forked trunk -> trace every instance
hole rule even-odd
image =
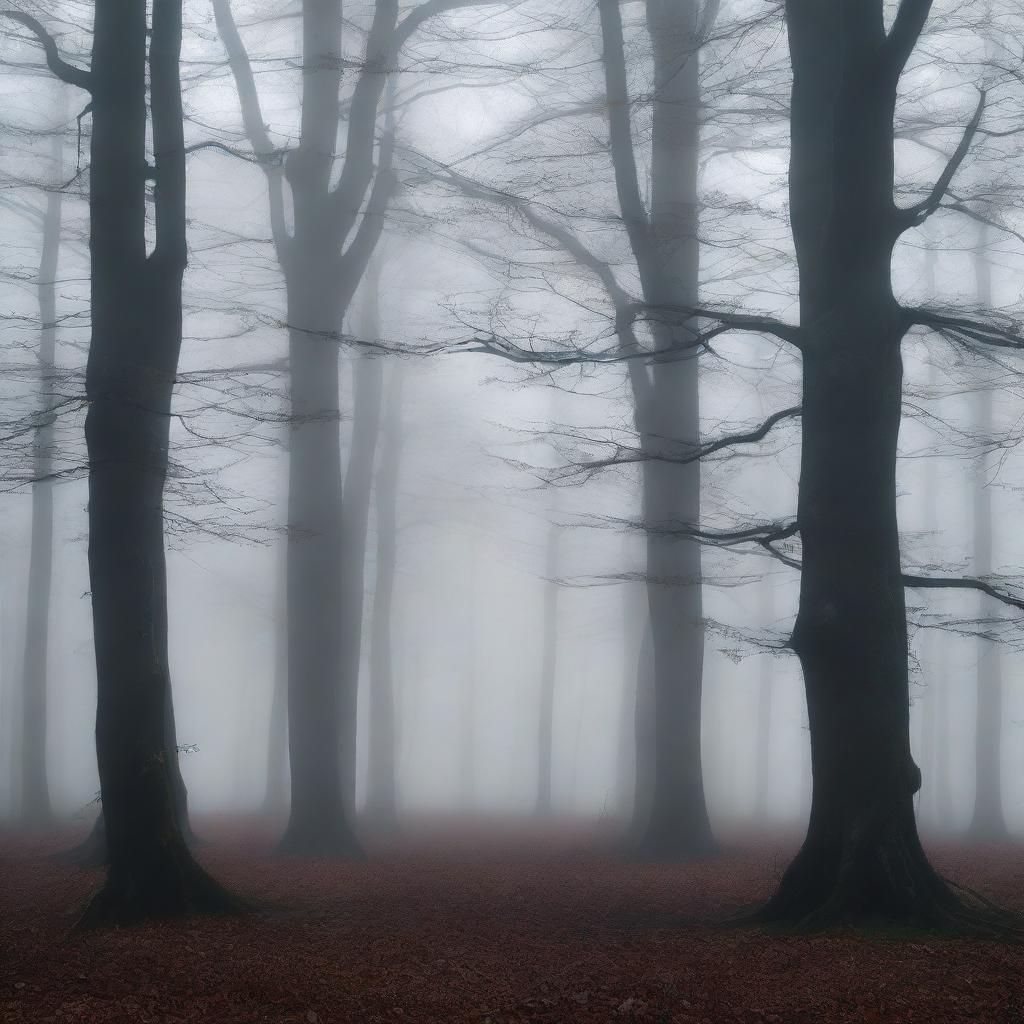
[[[236,904],[193,860],[183,836],[170,707],[167,643],[167,599],[163,528],[163,492],[167,473],[171,401],[181,340],[181,284],[185,263],[184,149],[178,64],[181,41],[181,0],[154,0],[152,31],[147,30],[146,3],[97,0],[94,32],[91,227],[93,333],[85,382],[90,405],[85,428],[89,459],[89,559],[98,683],[96,739],[109,867],[106,882],[86,912],[85,923],[117,923],[150,917],[232,909]],[[147,36],[152,99],[157,247],[147,258],[145,229]]]

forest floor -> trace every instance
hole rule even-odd
[[[630,863],[588,851],[571,835],[556,843],[471,841],[446,849],[426,841],[353,864],[272,859],[268,833],[199,823],[212,840],[198,855],[220,880],[256,904],[257,910],[239,918],[179,921],[81,934],[72,928],[101,871],[77,869],[41,855],[77,838],[77,834],[37,841],[0,836],[0,1022],[217,1022],[221,1024],[331,1024],[337,1022],[408,1024],[545,1022],[806,1024],[810,1022],[921,1022],[925,1024],[1024,1023],[1024,945],[928,937],[867,936],[849,932],[797,937],[726,925],[727,920],[769,894],[793,848],[784,844],[730,847],[717,859],[681,867]],[[1024,910],[1024,862],[1017,848],[1001,847],[969,851],[941,845],[932,854],[943,873],[1009,906]]]

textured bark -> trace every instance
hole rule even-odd
[[[977,701],[975,739],[975,759],[976,769],[975,802],[969,833],[972,839],[986,841],[1005,839],[1008,835],[1002,797],[1003,683],[999,645],[980,636],[977,641]],[[984,578],[994,571],[993,547],[994,519],[988,473],[994,460],[983,453],[977,458],[973,474],[975,575]],[[978,247],[975,253],[975,268],[978,302],[985,308],[992,308],[992,273],[988,250],[989,228],[981,224]],[[994,432],[993,390],[985,381],[976,390],[974,396],[976,428],[983,439],[992,437]],[[979,617],[986,615],[985,600],[982,596]]]
[[[893,200],[893,118],[897,85],[905,58],[908,4],[891,38],[886,36],[881,0],[856,5],[840,0],[788,0],[787,19],[794,71],[790,179],[791,220],[799,265],[803,359],[802,456],[798,508],[802,548],[801,594],[792,643],[803,668],[811,733],[813,792],[807,837],[762,917],[810,926],[877,918],[933,926],[952,922],[959,903],[931,867],[918,840],[912,801],[921,779],[910,752],[907,632],[896,507],[896,449],[901,416],[902,363],[900,346],[907,326],[891,287],[891,249],[902,228]]]
[[[200,911],[227,910],[236,904],[191,858],[182,829],[175,749],[171,744],[166,575],[163,536],[163,492],[167,472],[171,400],[181,342],[181,283],[186,261],[184,145],[178,62],[181,42],[181,0],[154,0],[149,52],[155,175],[156,246],[147,258],[145,233],[147,29],[145,1],[97,0],[93,54],[93,125],[90,185],[93,332],[87,368],[89,483],[89,560],[98,682],[97,753],[109,863],[106,882],[86,911],[85,924],[114,923]]]
[[[393,823],[397,810],[397,783],[398,732],[393,661],[393,600],[397,560],[397,504],[402,442],[402,364],[396,361],[391,368],[382,432],[380,457],[375,486],[375,503],[377,518],[376,584],[372,610],[370,658],[370,721],[367,811],[377,823],[387,826]]]
[[[560,530],[556,523],[550,523],[546,533],[544,599],[542,605],[542,640],[538,734],[538,763],[536,809],[540,815],[550,814],[553,806],[553,735],[558,637],[558,589]]]
[[[53,817],[46,769],[48,656],[53,549],[53,455],[55,415],[53,411],[56,331],[56,278],[61,239],[62,199],[60,191],[50,190],[46,194],[37,294],[41,328],[38,360],[40,375],[40,423],[34,438],[31,534],[23,671],[22,772],[22,817],[33,824],[47,824]],[[63,168],[61,135],[55,135],[52,144],[53,178],[59,181]]]

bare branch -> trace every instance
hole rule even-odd
[[[967,126],[956,149],[937,180],[928,197],[911,207],[897,212],[898,226],[901,231],[920,225],[939,208],[955,175],[960,167],[968,152],[982,120],[986,102],[986,90],[979,90],[979,99],[975,112]]]
[[[27,14],[16,11],[0,11],[0,17],[6,17],[23,25],[35,36],[44,49],[47,65],[53,74],[66,83],[91,92],[92,86],[91,72],[74,66],[63,60],[60,56],[56,42],[39,21]]]
[[[898,77],[903,71],[919,39],[932,7],[932,0],[902,0],[886,41],[885,57],[889,70]]]

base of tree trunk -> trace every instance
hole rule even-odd
[[[106,865],[108,856],[105,830],[102,813],[96,819],[87,837],[78,845],[66,850],[61,851],[54,855],[56,860],[82,868],[100,867]]]
[[[279,855],[315,858],[319,857],[346,860],[362,860],[365,856],[360,842],[344,820],[333,816],[311,823],[296,823],[294,819],[290,821],[277,847]]]
[[[977,845],[989,844],[1012,843],[1018,841],[1010,833],[1006,826],[1005,821],[1000,819],[992,819],[990,820],[976,820],[971,823],[964,838],[967,843]]]
[[[634,828],[625,841],[629,855],[634,859],[650,862],[686,862],[702,860],[716,856],[721,850],[709,828],[686,828],[678,825],[657,828],[647,827],[642,830]]]
[[[159,850],[146,860],[136,861],[130,869],[111,870],[104,885],[91,900],[76,927],[83,929],[140,923],[145,920],[175,918],[203,915],[228,915],[241,913],[247,908],[243,901],[226,890],[193,860],[184,844],[173,845]]]
[[[967,902],[931,866],[915,835],[908,836],[892,833],[880,840],[853,836],[834,842],[808,840],[788,868],[774,896],[749,921],[801,931],[817,931],[844,925],[871,928],[904,928],[960,934],[1019,933],[1020,919],[975,895]]]

